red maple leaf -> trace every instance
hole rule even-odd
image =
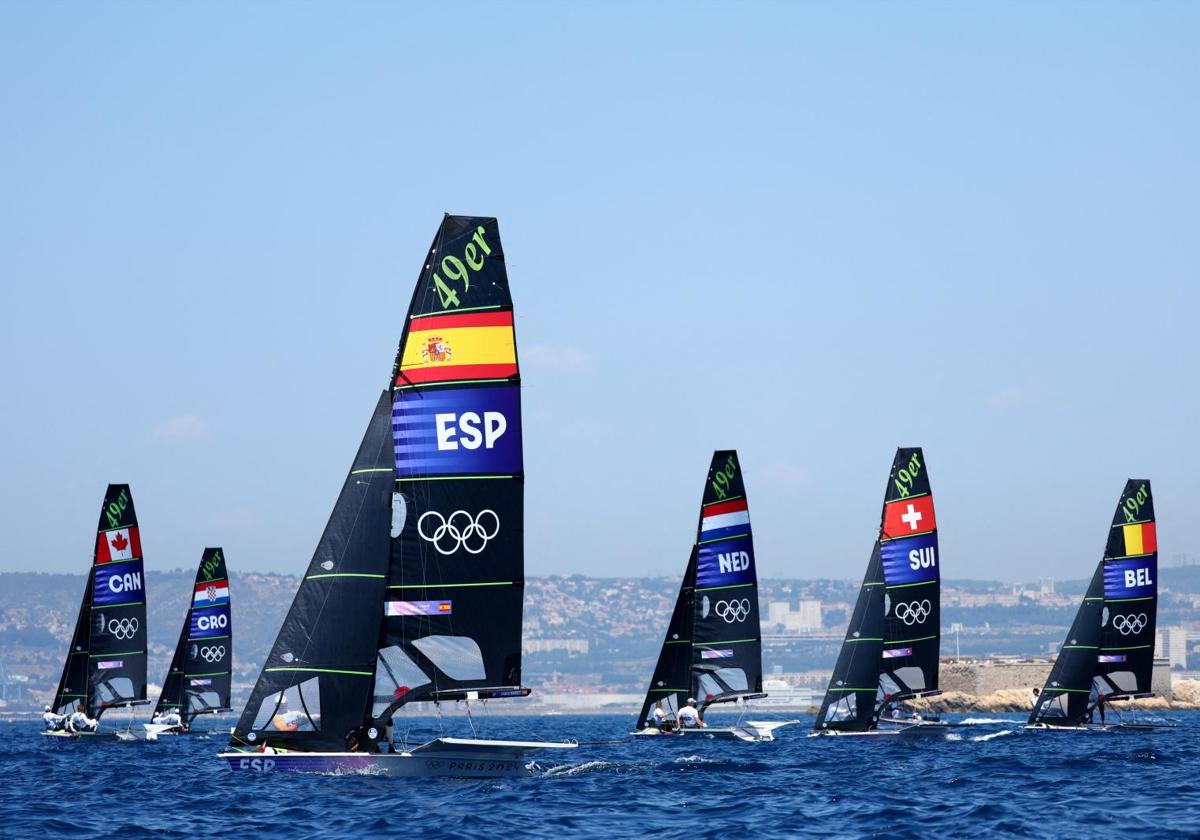
[[[123,533],[119,532],[111,541],[111,545],[118,551],[124,551],[127,546],[129,541],[126,539]]]

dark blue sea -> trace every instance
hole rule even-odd
[[[501,837],[847,837],[1005,836],[1079,838],[1111,836],[1200,837],[1200,713],[1171,713],[1181,728],[1151,733],[1057,734],[1020,732],[1016,718],[952,716],[953,720],[995,721],[956,729],[947,740],[806,739],[811,721],[781,730],[775,743],[753,744],[675,739],[626,741],[628,716],[489,717],[481,726],[480,736],[576,738],[582,745],[565,759],[559,753],[540,760],[545,771],[533,778],[478,781],[370,777],[232,774],[215,756],[226,738],[212,733],[149,743],[43,742],[37,722],[0,724],[4,784],[0,788],[0,836],[301,838],[322,836]]]

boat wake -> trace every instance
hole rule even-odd
[[[968,717],[961,721],[956,725],[967,726],[1002,725],[1010,725],[1016,722],[1010,719],[992,718],[980,717],[982,718]]]
[[[621,769],[618,765],[612,762],[599,760],[592,760],[580,764],[555,766],[546,770],[541,774],[545,778],[563,776],[575,776]]]
[[[969,739],[973,742],[983,742],[1004,736],[1015,734],[1016,730],[1009,729],[983,735],[973,736]]]

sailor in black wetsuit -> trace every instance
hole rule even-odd
[[[1089,723],[1094,722],[1094,712],[1099,711],[1101,725],[1105,726],[1105,710],[1104,706],[1105,702],[1105,694],[1099,694],[1096,703],[1089,712]]]

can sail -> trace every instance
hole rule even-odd
[[[921,448],[901,448],[896,451],[886,488],[879,532],[848,629],[814,728],[859,731],[875,728],[883,711],[890,705],[914,697],[937,693],[939,676],[940,618],[940,572],[936,517],[927,466]]]
[[[67,659],[53,703],[54,712],[68,715],[81,701],[89,717],[99,718],[106,709],[145,702],[147,686],[147,665],[146,594],[140,534],[131,494],[127,484],[108,485],[99,520],[93,560]]]
[[[1105,553],[1094,573],[1084,599],[1028,722],[1062,726],[1079,726],[1089,719],[1097,702],[1151,695],[1157,596],[1157,539],[1150,480],[1129,479],[1119,500],[1109,532]]]
[[[177,711],[184,723],[190,724],[198,715],[229,711],[232,671],[232,624],[230,594],[225,558],[221,548],[205,548],[195,578],[179,639],[155,709],[155,715],[169,711]]]
[[[233,736],[231,746],[263,744],[310,751],[362,750],[399,706],[412,701],[522,695],[520,671],[523,570],[523,476],[519,382],[512,308],[497,221],[493,217],[444,217],[410,303],[388,389],[382,394],[311,564]]]
[[[664,711],[674,714],[691,696],[706,705],[762,694],[761,638],[755,557],[745,485],[736,450],[715,451],[706,481],[695,542],[655,671],[638,719],[638,729],[649,724],[654,706],[661,701]]]

